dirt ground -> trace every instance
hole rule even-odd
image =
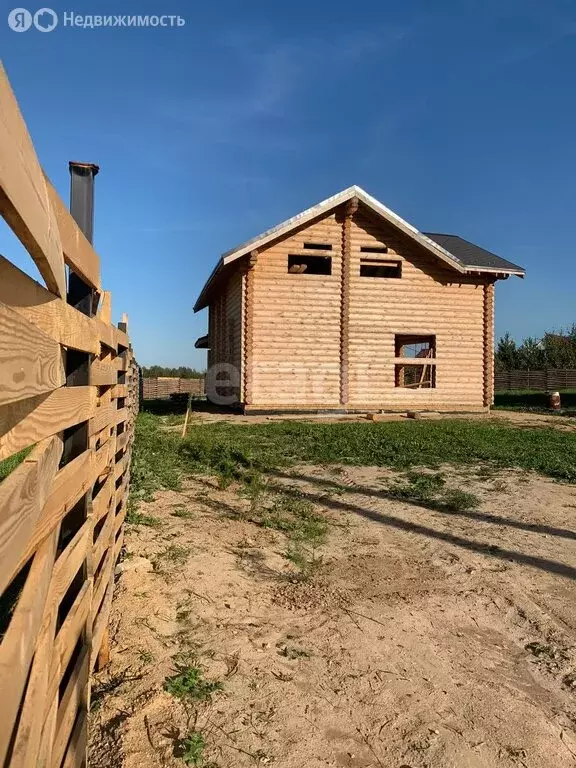
[[[129,526],[126,543],[128,558],[121,564],[112,616],[113,647],[110,665],[95,678],[93,698],[91,768],[184,766],[178,741],[192,731],[201,733],[207,745],[200,765],[224,768],[272,765],[282,768],[508,768],[562,768],[576,765],[576,485],[560,484],[528,473],[505,471],[482,478],[472,472],[449,470],[451,482],[483,499],[479,510],[449,514],[390,498],[385,489],[393,473],[375,468],[326,468],[302,466],[278,480],[298,487],[331,521],[328,543],[320,550],[321,566],[312,580],[298,579],[294,566],[283,555],[287,544],[283,533],[258,527],[238,514],[249,504],[232,488],[220,491],[210,477],[188,481],[181,492],[164,492],[139,511],[161,518],[162,527]],[[197,661],[208,679],[223,682],[211,701],[193,707],[162,689],[186,653]]]

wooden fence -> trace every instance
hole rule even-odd
[[[521,370],[499,371],[495,373],[495,391],[518,390],[535,390],[544,392],[555,390],[576,389],[576,369],[549,369],[547,370]]]
[[[0,765],[12,768],[81,768],[85,766],[91,670],[106,660],[109,610],[112,598],[115,563],[123,541],[138,381],[125,323],[110,325],[110,295],[101,290],[99,259],[42,171],[4,70],[0,67],[0,207],[3,217],[39,268],[44,287],[0,256],[0,478],[16,465],[0,484]],[[82,287],[83,300],[75,301],[70,285]],[[67,286],[65,264],[70,272]]]
[[[143,378],[142,395],[143,399],[162,399],[169,398],[170,394],[183,393],[191,393],[197,395],[203,395],[205,391],[203,378],[186,379],[182,378],[160,377],[156,378]]]

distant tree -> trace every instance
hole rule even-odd
[[[525,339],[517,350],[517,362],[518,368],[526,370],[540,370],[546,367],[546,355],[544,345],[535,338],[529,337]]]
[[[177,367],[173,368],[155,365],[147,367],[143,365],[142,370],[142,374],[144,378],[169,377],[189,379],[192,378],[201,378],[206,374],[202,371],[184,366]]]
[[[531,337],[527,338],[518,346],[508,332],[499,340],[495,354],[495,370],[529,369],[530,370],[576,368],[576,325],[573,325],[568,331],[554,331],[546,332],[540,340]]]
[[[511,370],[518,367],[519,359],[517,344],[508,332],[499,340],[495,355],[495,366],[496,370]]]

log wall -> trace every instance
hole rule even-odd
[[[0,209],[4,219],[24,245],[42,275],[43,286],[0,256],[0,691],[0,765],[7,767],[82,768],[85,764],[91,669],[106,662],[108,622],[115,566],[123,541],[123,524],[126,513],[134,421],[138,403],[138,377],[124,321],[116,327],[111,324],[110,295],[101,289],[99,259],[43,174],[31,140],[4,72],[0,65]],[[65,264],[81,279],[91,300],[87,315],[72,305],[67,293]]]
[[[239,261],[225,288],[216,293],[210,308],[210,365],[223,361],[241,364],[243,375],[239,396],[247,410],[298,409],[483,411],[492,404],[493,392],[494,280],[489,277],[462,275],[434,257],[425,248],[353,201],[293,231],[287,236],[273,242]],[[396,358],[395,339],[396,334],[435,336],[435,357],[428,361],[435,371],[435,387],[417,388],[396,386],[395,366],[408,361]],[[329,275],[289,273],[289,256],[330,255],[333,264]],[[360,275],[360,260],[401,262],[401,277],[369,277]],[[242,339],[228,327],[232,319],[244,326]],[[387,253],[362,252],[362,248],[387,247]],[[331,246],[323,251],[303,247],[309,243]]]
[[[389,224],[374,221],[359,210],[351,222],[349,325],[349,408],[369,407],[395,410],[416,409],[473,411],[484,408],[484,346],[485,342],[484,285],[474,278],[461,275],[448,267]],[[408,389],[395,386],[395,334],[411,334],[434,335],[436,339],[436,388]],[[381,258],[400,260],[402,272],[401,278],[360,277],[360,257],[369,258],[371,254],[361,252],[361,247],[381,246],[388,246],[388,253]]]
[[[340,361],[342,225],[333,214],[296,231],[283,240],[261,250],[254,268],[251,356],[246,362],[251,371],[252,385],[252,404],[257,405],[320,407],[332,406],[340,400]],[[321,253],[303,249],[304,242],[332,245],[332,250],[325,253],[332,257],[332,275],[289,274],[287,270],[288,256]]]

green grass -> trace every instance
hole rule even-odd
[[[175,566],[183,566],[187,561],[190,554],[190,550],[189,548],[176,545],[170,545],[164,550],[158,553],[154,562],[155,570],[159,571],[162,567],[162,562],[170,563]]]
[[[222,690],[223,686],[221,682],[217,681],[209,681],[204,678],[202,670],[194,665],[186,668],[182,667],[179,668],[177,674],[166,679],[164,685],[164,689],[169,693],[177,698],[186,699],[190,699],[196,701],[206,701],[210,699],[214,693]]]
[[[131,469],[131,507],[135,509],[140,501],[151,501],[156,491],[162,489],[180,490],[183,471],[178,455],[179,438],[173,433],[161,431],[161,417],[144,412],[139,414],[136,424],[135,439]]]
[[[158,528],[162,526],[162,522],[160,519],[153,516],[137,512],[131,507],[128,511],[126,517],[126,523],[134,525],[141,525]]]
[[[440,509],[445,511],[456,512],[471,510],[477,508],[480,503],[480,499],[472,493],[454,488],[446,488],[444,475],[440,472],[435,473],[410,471],[405,473],[404,480],[398,481],[389,487],[389,491],[399,499],[415,502],[433,509]]]
[[[14,469],[21,464],[31,451],[33,447],[30,447],[15,454],[0,462],[0,482],[6,478]]]
[[[204,754],[206,747],[206,742],[201,732],[193,731],[179,741],[178,748],[178,754],[186,765],[197,766],[201,766],[204,761]]]
[[[463,465],[490,464],[496,468],[520,468],[563,480],[576,480],[576,440],[573,434],[547,427],[519,428],[504,423],[467,420],[443,420],[435,422],[417,421],[369,423],[358,422],[325,424],[293,422],[279,422],[254,425],[219,423],[196,426],[180,445],[178,453],[172,460],[190,472],[221,473],[230,478],[239,478],[245,473],[255,469],[265,472],[295,463],[364,465],[387,466],[398,470],[424,466],[434,468],[444,463]]]

